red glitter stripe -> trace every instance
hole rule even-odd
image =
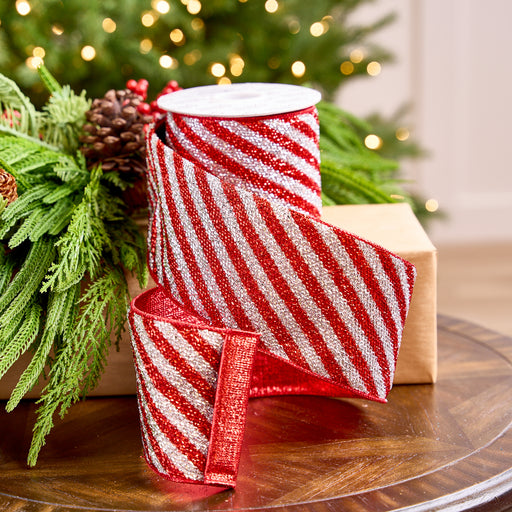
[[[160,447],[159,443],[155,438],[149,425],[148,420],[147,413],[142,403],[140,403],[139,408],[141,415],[141,420],[145,426],[145,430],[150,446],[148,446],[146,442],[144,442],[146,462],[156,471],[160,473],[153,463],[149,455],[150,450],[154,453],[158,461],[166,472],[166,478],[176,479],[178,480],[195,482],[197,481],[188,478],[173,464],[168,456]]]
[[[212,273],[226,303],[226,305],[238,321],[239,325],[246,329],[251,327],[251,321],[247,316],[243,307],[233,290],[225,269],[225,265],[219,257],[209,237],[206,229],[202,222],[197,210],[202,205],[196,205],[193,195],[189,189],[184,172],[182,162],[178,157],[175,161],[175,170],[177,175],[182,199],[190,219],[193,224],[195,232],[204,250],[203,252],[210,266]],[[195,192],[199,195],[203,195],[206,189],[200,186],[196,186]],[[205,282],[203,288],[197,292],[205,293],[209,296],[211,295]],[[195,169],[195,177],[204,176],[205,172],[200,169]],[[218,319],[218,325],[225,326],[224,319]],[[210,213],[208,206],[206,204],[208,213]],[[202,279],[201,274],[197,278]]]
[[[145,366],[146,371],[150,377],[154,386],[181,412],[192,422],[193,422],[200,432],[208,438],[210,429],[210,422],[187,400],[185,396],[166,379],[160,372],[147,353],[144,344],[141,340],[133,322],[133,318],[129,318],[132,325],[132,331],[136,346],[141,359]]]
[[[371,344],[380,366],[380,370],[387,388],[391,383],[390,371],[387,358],[378,333],[372,320],[365,306],[361,301],[354,288],[354,287],[341,268],[339,263],[333,255],[331,249],[319,235],[312,222],[304,217],[291,212],[292,216],[305,238],[309,243],[331,277],[341,294],[346,300],[358,321],[358,322]]]
[[[196,260],[194,252],[189,243],[189,238],[185,229],[182,224],[179,212],[174,201],[173,195],[171,191],[171,182],[174,182],[174,189],[178,191],[179,183],[175,183],[175,179],[171,178],[166,165],[163,145],[159,144],[158,149],[159,163],[162,174],[164,186],[166,202],[175,234],[175,240],[180,246],[183,256],[183,261],[189,269],[189,273],[201,299],[202,303],[209,318],[213,322],[222,325],[222,318],[216,306],[211,298],[207,288],[201,276],[201,270]],[[182,281],[184,287],[183,294],[181,289],[179,290],[184,304],[188,305],[190,301],[190,293],[184,281]],[[174,276],[181,276],[181,271],[180,266],[175,263],[171,268]],[[174,152],[172,165],[181,164],[181,158]],[[190,310],[200,314],[194,307]]]
[[[316,168],[319,174],[319,155],[313,154],[294,140],[289,138],[284,134],[263,122],[258,121],[256,122],[250,122],[240,123],[248,128],[273,142],[278,141],[279,145],[286,149],[312,166]],[[310,139],[315,145],[318,141],[318,135],[309,127],[308,133],[303,129],[302,125],[307,125],[303,122],[296,119],[294,122],[289,123],[298,129],[302,134]],[[320,186],[310,178],[303,183],[311,189],[320,191]],[[299,170],[287,162],[291,176],[297,176]],[[272,167],[273,163],[271,160],[270,164]],[[312,182],[312,185],[307,184]]]
[[[301,279],[311,297],[319,307],[322,313],[343,342],[346,353],[352,361],[366,385],[369,393],[379,396],[368,364],[344,322],[330,300],[326,295],[322,287],[310,270],[299,251],[278,219],[275,212],[265,202],[260,201],[257,208],[264,219],[269,230],[279,244],[293,268]],[[331,351],[326,345],[322,338],[315,343],[315,350],[323,358],[331,355]],[[342,373],[342,369],[337,363],[337,371],[333,376]]]
[[[141,317],[146,331],[150,337],[153,344],[169,363],[172,366],[198,391],[201,396],[213,406],[215,397],[215,390],[192,365],[191,362],[184,358],[173,346],[171,341],[164,336],[153,320],[146,317]]]
[[[405,321],[407,310],[407,306],[403,288],[402,287],[398,273],[393,261],[393,256],[383,251],[378,251],[378,255],[384,270],[393,287],[395,297],[399,306],[401,324],[402,328]]]
[[[203,473],[206,465],[206,456],[199,451],[186,435],[177,428],[168,417],[163,414],[154,402],[142,378],[140,382],[142,393],[153,418],[162,432],[172,444],[196,466]]]
[[[302,115],[308,115],[306,114],[312,115],[318,126],[318,118],[317,111],[315,107],[310,107],[312,108],[301,112],[301,115],[294,117],[290,119],[290,124],[295,128],[308,137],[314,140],[318,145],[319,136],[318,132],[311,127],[307,122],[301,119]]]
[[[253,275],[235,241],[233,235],[224,224],[217,199],[213,195],[208,183],[205,173],[197,172],[196,175],[199,188],[215,229],[225,245],[231,260],[240,278],[240,281],[246,289],[250,298],[266,322],[275,337],[283,342],[283,348],[289,357],[308,368],[308,366],[302,355],[298,350],[290,335],[261,290],[256,279]],[[244,319],[235,317],[239,328],[247,330],[255,330],[249,320],[247,325],[242,324]],[[235,187],[223,183],[223,189],[227,196],[237,193]],[[247,242],[251,245],[255,240],[246,237]],[[238,208],[234,208],[233,214],[238,215]]]
[[[169,228],[168,223],[164,216],[163,209],[160,204],[161,219],[159,232],[160,238],[162,244],[167,243],[167,257],[168,266],[171,271],[183,305],[186,310],[199,314],[195,309],[189,297],[189,293],[180,271],[179,266],[174,257],[173,252],[166,235],[166,229]],[[153,138],[155,142],[154,151],[161,155],[164,150],[163,145],[155,135]],[[152,159],[149,166],[149,172],[154,173],[159,172],[162,174],[166,173],[166,168],[161,168],[161,166],[155,167],[151,166]],[[155,281],[161,285],[168,285],[168,283],[160,283],[155,268],[150,266],[151,275]],[[158,196],[158,202],[161,203],[163,200]],[[161,263],[165,274],[167,272]],[[154,262],[155,267],[159,262]]]
[[[200,118],[201,123],[205,128],[216,136],[242,152],[266,165],[276,172],[292,178],[314,192],[320,194],[320,187],[318,183],[284,159],[266,151],[262,148],[242,136],[238,135],[222,125],[218,122],[207,118]],[[290,139],[283,140],[285,136],[258,121],[254,122],[239,123],[251,130],[263,136],[270,140],[280,138],[281,146],[291,152],[296,156],[301,158],[311,165],[316,167],[319,174],[319,164],[318,159],[314,157],[300,146]],[[246,168],[241,164],[235,164],[235,166],[245,171]]]
[[[181,117],[177,116],[174,119],[183,136],[193,145],[208,155],[209,159],[215,162],[244,183],[249,183],[254,187],[285,201],[290,205],[314,215],[318,215],[318,209],[299,194],[297,194],[264,177],[248,168],[242,166],[225,154],[199,137],[185,122]],[[204,165],[201,161],[197,159],[185,149],[171,131],[169,133],[171,142],[181,156],[195,163],[204,170]],[[213,174],[218,174],[214,169],[208,169]]]
[[[380,312],[386,327],[394,345],[398,345],[397,330],[391,314],[390,306],[386,297],[382,291],[375,275],[375,272],[367,260],[362,250],[357,244],[354,236],[333,227],[333,231],[337,236],[343,246],[345,247],[353,262],[357,268],[373,298]],[[381,249],[375,246],[372,246],[378,254]]]
[[[338,374],[340,370],[339,366],[328,349],[318,351],[316,346],[324,343],[323,338],[314,323],[303,310],[299,300],[291,288],[285,276],[281,273],[274,260],[272,255],[263,243],[248,216],[244,205],[234,190],[229,187],[224,187],[224,191],[232,206],[242,233],[253,249],[254,254],[271,282],[274,288],[288,308],[290,312],[307,337],[313,341],[313,348],[318,354],[330,376]],[[293,362],[309,370],[309,366],[293,338],[283,324],[281,330],[274,333],[275,337]],[[274,314],[274,309],[270,307],[270,311],[265,311],[264,319],[268,317],[270,313]],[[256,202],[263,202],[257,198]]]

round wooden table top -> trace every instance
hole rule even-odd
[[[68,415],[56,425],[35,469],[27,469],[25,462],[33,425],[34,402],[26,401],[12,413],[0,415],[0,510],[35,512],[60,512],[68,510],[162,511],[191,510],[268,510],[293,512],[364,511],[502,510],[512,507],[512,340],[469,323],[439,317],[439,381],[434,385],[404,385],[393,387],[387,404],[304,396],[252,399],[249,406],[248,419],[236,490],[222,490],[201,486],[173,484],[155,475],[142,460],[137,405],[134,397],[90,399],[73,407]]]

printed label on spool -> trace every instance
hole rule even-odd
[[[298,111],[315,105],[321,98],[321,94],[316,90],[304,87],[287,84],[255,83],[240,83],[242,84],[215,85],[196,87],[175,92],[162,96],[158,100],[158,106],[166,111],[185,115],[228,118],[265,116]]]

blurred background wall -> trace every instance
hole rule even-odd
[[[429,201],[430,209],[438,206],[446,215],[445,220],[433,222],[428,231],[435,243],[450,244],[512,241],[512,164],[511,159],[512,135],[510,126],[512,113],[510,53],[512,49],[512,32],[510,26],[512,3],[508,0],[382,0],[364,6],[354,14],[358,19],[368,21],[392,10],[398,15],[395,22],[377,33],[373,39],[392,51],[396,59],[394,63],[383,64],[381,74],[370,79],[352,80],[338,94],[337,103],[359,115],[377,111],[391,114],[405,102],[411,104],[407,116],[411,133],[429,153],[425,158],[402,163],[407,176],[416,182],[418,188]]]

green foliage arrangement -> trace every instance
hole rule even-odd
[[[317,106],[320,124],[321,171],[322,187],[322,200],[324,205],[347,204],[364,204],[408,202],[418,216],[424,211],[420,203],[403,187],[403,183],[397,176],[398,162],[366,147],[364,143],[365,136],[375,132],[375,127],[366,121],[355,116],[326,101],[321,101]]]
[[[118,341],[124,327],[129,298],[125,272],[136,273],[142,287],[146,278],[145,257],[145,241],[135,222],[127,213],[120,197],[127,185],[118,174],[102,172],[101,165],[89,170],[79,148],[78,140],[90,103],[84,92],[77,96],[68,86],[61,87],[45,68],[40,67],[40,76],[51,94],[48,102],[39,112],[13,81],[0,74],[0,166],[16,178],[19,198],[3,209],[0,218],[0,378],[28,350],[31,354],[30,362],[19,379],[6,406],[7,411],[13,410],[27,392],[44,376],[46,383],[41,395],[27,463],[34,465],[57,413],[63,416],[72,404],[95,387],[102,373],[112,339]]]

